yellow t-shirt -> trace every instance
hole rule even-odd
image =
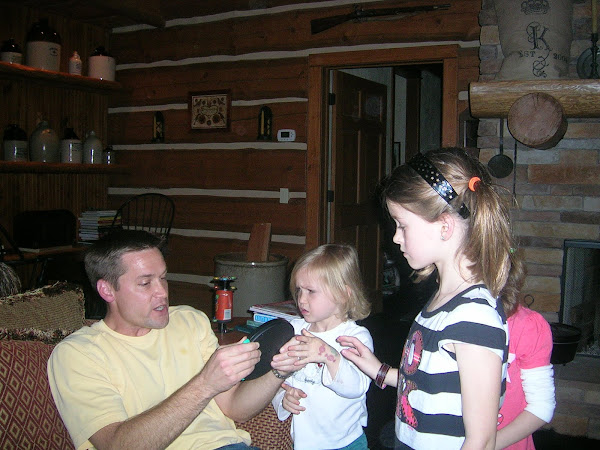
[[[59,412],[77,448],[94,448],[88,439],[97,431],[110,424],[123,421],[147,410],[164,400],[198,373],[218,346],[218,341],[211,329],[210,322],[205,314],[188,306],[177,306],[169,308],[170,322],[164,329],[152,330],[144,336],[138,337],[125,336],[113,331],[102,321],[81,329],[66,338],[56,346],[49,359],[48,374],[51,390]],[[223,414],[213,399],[191,424],[168,448],[173,449],[211,449],[243,441],[250,445],[250,436],[246,431],[237,429],[232,421]]]

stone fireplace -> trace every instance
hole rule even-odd
[[[589,355],[600,356],[600,343],[599,339],[600,331],[600,242],[580,240],[565,240],[564,251],[562,297],[560,315],[560,322],[578,327],[582,333],[581,340],[578,348],[578,352]]]
[[[504,124],[504,153],[516,162],[516,172],[496,182],[506,188],[506,193],[514,199],[511,215],[520,250],[524,256],[528,272],[523,292],[534,297],[533,309],[542,312],[549,321],[558,322],[561,308],[561,278],[563,271],[563,249],[565,240],[582,240],[596,242],[600,240],[600,118],[600,103],[597,116],[590,118],[568,118],[568,127],[565,135],[554,147],[542,150],[528,147],[514,140],[506,125],[505,117],[479,119],[477,146],[480,150],[480,160],[485,164],[499,152],[500,125]],[[480,15],[481,32],[480,39],[480,81],[487,82],[495,81],[503,60],[493,0],[483,0]],[[590,46],[591,8],[590,0],[575,0],[573,6],[573,38],[569,65],[570,80],[578,80],[576,68],[577,59],[582,52]]]
[[[598,246],[600,239],[600,105],[599,112],[589,117],[568,117],[567,131],[561,140],[553,147],[542,150],[528,147],[517,142],[511,135],[504,121],[504,151],[515,163],[515,173],[496,182],[505,187],[507,195],[514,199],[511,214],[514,232],[526,263],[527,275],[522,294],[534,297],[532,308],[540,312],[550,322],[583,320],[579,323],[587,330],[593,328],[598,335],[597,318],[592,327],[588,300],[579,301],[580,296],[589,292],[596,295],[596,307],[598,303]],[[600,440],[600,357],[578,354],[571,363],[555,366],[557,404],[554,419],[548,426],[563,434],[583,435]],[[504,58],[500,43],[497,19],[493,0],[483,0],[480,15],[480,82],[495,82]],[[591,19],[591,0],[573,0],[572,39],[569,63],[569,80],[579,80],[576,67],[579,56],[590,47]],[[479,119],[477,146],[480,150],[480,159],[485,165],[499,151],[501,116]],[[575,242],[587,242],[594,247],[591,256],[584,245],[570,245]],[[565,291],[581,284],[581,293]],[[563,287],[563,280],[569,279],[567,272],[574,276]],[[571,264],[580,264],[578,269],[572,269]],[[567,306],[561,300],[567,296]]]

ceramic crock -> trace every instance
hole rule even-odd
[[[28,145],[26,132],[16,124],[9,124],[5,129],[3,139],[3,151],[4,160],[9,161],[28,161]]]
[[[88,135],[83,144],[83,162],[87,164],[101,164],[103,159],[103,146],[101,141],[96,135],[93,130],[88,133]]]
[[[48,121],[42,120],[37,127],[32,133],[30,139],[30,155],[31,161],[46,162],[50,163],[59,162],[60,158],[59,153],[59,139],[57,134],[49,125]]]
[[[61,44],[61,40],[60,36],[53,28],[49,26],[47,19],[41,19],[40,21],[33,24],[27,36],[26,53],[26,64],[31,67],[52,71],[60,71]]]
[[[102,47],[97,47],[88,60],[88,73],[89,77],[95,78],[103,80],[114,81],[115,79],[115,59]]]

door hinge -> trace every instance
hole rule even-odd
[[[334,200],[334,191],[332,190],[328,190],[327,193],[327,201],[328,203],[332,203]]]
[[[328,105],[331,106],[335,105],[336,103],[336,94],[334,93],[329,93],[328,98]]]

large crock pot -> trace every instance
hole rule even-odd
[[[558,323],[550,323],[553,339],[553,348],[550,362],[553,364],[565,364],[572,361],[574,359],[581,337],[581,330],[574,326]]]

